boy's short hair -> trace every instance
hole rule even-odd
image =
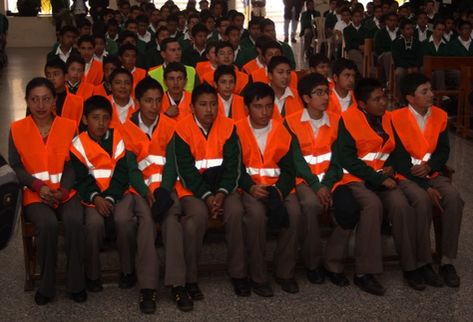
[[[125,52],[129,50],[134,51],[136,55],[138,52],[136,46],[135,46],[131,44],[124,44],[120,46],[119,49],[118,53],[119,57],[122,57]]]
[[[268,73],[272,73],[275,68],[279,65],[283,64],[287,64],[290,68],[292,70],[290,62],[288,58],[284,56],[276,56],[272,57],[268,65]]]
[[[378,79],[368,78],[364,78],[357,82],[357,83],[354,89],[354,94],[357,101],[361,101],[365,103],[367,102],[367,101],[370,97],[371,93],[377,89],[383,89],[382,83],[377,80]]]
[[[266,97],[270,97],[273,102],[275,97],[274,91],[269,85],[261,82],[256,82],[248,85],[245,89],[243,94],[244,100],[245,105],[249,107],[251,103],[254,99],[259,100]]]
[[[463,28],[466,24],[467,25],[471,27],[472,27],[472,24],[467,20],[461,20],[458,24],[458,28],[459,30]]]
[[[402,18],[399,23],[399,29],[402,30],[407,26],[410,25],[414,25],[414,24],[411,20],[406,18]]]
[[[299,79],[297,89],[300,97],[302,98],[303,95],[307,95],[310,96],[313,90],[318,86],[319,86],[323,85],[328,87],[328,82],[326,78],[322,75],[318,73],[310,73],[306,75]],[[305,107],[306,106],[307,106],[306,102],[302,100]]]
[[[215,88],[210,85],[206,82],[205,82],[201,84],[200,84],[193,89],[191,100],[192,104],[195,104],[200,96],[204,94],[212,94],[216,96],[217,98],[217,92]]]
[[[250,29],[254,26],[258,25],[260,27],[261,22],[263,18],[259,17],[255,17],[251,19],[248,23],[248,29]]]
[[[265,45],[265,44],[273,40],[272,38],[268,36],[263,35],[259,37],[258,37],[255,42],[255,47],[261,49],[262,51]]]
[[[114,19],[110,19],[107,23],[107,30],[109,26],[110,27],[117,27],[117,28],[119,27],[118,22]]]
[[[351,10],[349,9],[350,8],[345,6],[341,8],[339,12],[341,14],[345,12],[349,12],[351,15]]]
[[[142,100],[141,99],[148,90],[154,89],[159,90],[162,95],[163,93],[163,89],[160,83],[152,78],[148,76],[147,76],[139,82],[135,88],[135,96],[138,101]]]
[[[112,83],[115,78],[119,75],[123,74],[127,75],[130,79],[133,84],[133,76],[131,72],[124,68],[121,67],[116,69],[111,73],[109,82]]]
[[[105,56],[103,59],[103,66],[107,65],[108,64],[113,64],[116,68],[120,68],[121,67],[121,63],[117,57],[113,55],[109,55],[111,56]]]
[[[261,20],[260,25],[261,31],[263,31],[265,27],[270,25],[274,27],[275,25],[275,24],[272,20],[268,18],[263,18],[265,19]]]
[[[445,27],[445,20],[443,19],[435,19],[433,23],[433,29],[434,29],[439,25],[444,25]]]
[[[282,47],[279,42],[271,39],[271,40],[265,43],[264,44],[262,48],[261,47],[262,51],[263,57],[269,49],[278,49],[282,52],[281,53],[283,52]]]
[[[80,19],[76,24],[78,29],[82,29],[81,28],[86,26],[91,27],[92,25],[90,21],[86,18],[82,18],[84,19]]]
[[[217,83],[220,78],[221,77],[225,75],[231,75],[234,79],[236,82],[236,74],[233,66],[225,65],[220,65],[222,66],[218,66],[214,73],[214,82]]]
[[[311,55],[309,58],[309,67],[314,68],[321,64],[330,64],[330,59],[329,61],[328,57],[323,54],[318,53],[318,54]]]
[[[136,17],[136,21],[139,25],[139,23],[144,23],[148,24],[149,22],[148,17],[146,15],[142,14]]]
[[[198,23],[192,27],[191,32],[192,37],[195,38],[196,35],[201,32],[206,34],[210,33],[209,32],[207,28],[204,24],[200,23]]]
[[[218,53],[221,49],[226,48],[231,48],[233,52],[234,50],[231,44],[229,43],[231,42],[225,41],[219,41],[216,46],[215,48],[215,52]]]
[[[174,21],[172,22],[177,22],[177,23],[179,22],[179,18],[177,14],[172,14],[168,16],[167,21],[167,22]]]
[[[332,68],[332,74],[335,75],[339,76],[344,70],[354,70],[356,74],[358,72],[356,64],[351,60],[343,58],[340,59],[335,61]]]
[[[133,32],[125,30],[126,31],[121,32],[118,39],[118,43],[121,44],[123,43],[126,38],[134,38],[136,42],[138,39],[137,34]]]
[[[106,37],[104,33],[98,33],[93,35],[95,42],[98,39],[102,39],[106,44]]]
[[[227,17],[221,17],[217,19],[216,22],[216,26],[217,28],[221,26],[222,22],[226,21],[230,21],[231,20]]]
[[[414,96],[417,89],[420,85],[430,82],[430,80],[428,77],[421,73],[412,73],[406,75],[401,79],[400,86],[400,91],[403,98],[404,98],[408,95],[410,95]]]
[[[85,61],[83,58],[76,54],[74,54],[69,57],[66,62],[66,69],[68,70],[70,66],[74,63],[78,63],[81,64],[85,69]]]
[[[93,36],[89,35],[84,35],[78,38],[77,45],[79,48],[81,44],[85,42],[91,43],[95,48],[95,38]]]
[[[164,39],[160,45],[161,49],[161,51],[166,51],[168,44],[173,43],[179,43],[179,42],[176,38],[172,37],[167,37],[169,38]]]
[[[106,97],[99,95],[94,95],[85,100],[84,105],[83,113],[86,117],[91,113],[94,111],[99,110],[105,110],[111,117],[112,113],[112,106],[110,102]]]
[[[67,70],[66,63],[62,61],[59,57],[54,57],[54,58],[47,61],[44,69],[46,73],[46,69],[50,68],[54,68],[59,69],[65,74],[67,73]]]
[[[225,31],[225,35],[227,36],[233,31],[238,31],[236,32],[240,33],[240,29],[237,27],[233,25],[231,25],[227,27]]]
[[[163,78],[166,79],[170,72],[180,72],[183,74],[184,78],[187,78],[187,74],[186,70],[185,65],[179,62],[172,62],[168,64],[167,65],[164,69],[164,71]]]
[[[218,42],[216,41],[208,41],[206,44],[206,51],[204,52],[208,53],[212,48],[216,48],[218,44]]]
[[[66,33],[69,32],[74,33],[77,37],[79,34],[79,33],[78,29],[73,26],[66,25],[60,29],[60,36],[62,36]]]
[[[124,25],[125,30],[130,24],[137,24],[137,21],[134,19],[130,18],[128,19],[127,19]]]

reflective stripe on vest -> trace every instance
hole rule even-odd
[[[368,153],[361,158],[361,160],[366,161],[373,161],[378,160],[385,161],[388,159],[389,155],[389,153],[374,152],[375,153]]]
[[[430,159],[431,155],[431,153],[426,153],[423,157],[422,159],[417,159],[413,157],[411,157],[411,161],[413,165],[418,165],[422,164],[426,162]]]
[[[332,153],[330,152],[324,154],[316,156],[314,155],[308,155],[304,156],[305,161],[309,164],[312,165],[314,165],[329,161],[330,161]]]
[[[148,155],[147,157],[142,160],[138,163],[138,167],[141,171],[153,164],[161,166],[165,165],[166,161],[166,159],[164,156],[154,155]]]
[[[279,177],[281,172],[279,168],[263,168],[247,167],[246,169],[247,173],[251,176],[257,176],[255,175],[266,177],[270,177],[277,178]]]
[[[37,179],[44,181],[49,181],[54,184],[59,183],[60,183],[62,177],[62,173],[55,174],[51,174],[47,171],[42,171],[44,172],[34,173],[31,175]]]
[[[162,175],[159,173],[155,173],[157,174],[153,174],[146,179],[145,180],[146,185],[149,186],[153,183],[158,183],[162,182]]]
[[[220,159],[208,159],[196,160],[195,163],[195,167],[200,170],[201,169],[206,169],[222,165],[223,161],[223,158],[218,158]]]

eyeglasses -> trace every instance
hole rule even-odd
[[[314,95],[315,95],[320,97],[325,95],[329,95],[329,91],[328,89],[326,90],[318,89],[314,91],[309,94]]]

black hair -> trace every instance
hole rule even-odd
[[[163,89],[160,83],[152,78],[148,76],[147,76],[139,82],[135,88],[135,96],[138,101],[142,100],[141,99],[148,90],[155,89],[159,90],[162,95],[163,93]]]
[[[188,17],[187,18],[187,22],[191,21],[189,20],[192,19],[197,18],[200,22],[200,17],[198,13],[190,13]]]
[[[217,28],[220,27],[223,21],[229,21],[231,20],[227,17],[221,17],[217,19],[216,22],[216,26]]]
[[[108,64],[113,64],[116,68],[120,68],[121,67],[121,63],[118,58],[119,57],[113,56],[115,55],[111,55],[103,58],[103,63],[102,61],[103,66],[107,65]]]
[[[421,73],[413,73],[405,75],[401,80],[400,85],[400,91],[403,98],[404,98],[408,95],[410,95],[414,96],[415,94],[416,89],[421,85],[430,82],[430,80],[428,77]]]
[[[233,20],[237,17],[239,16],[245,18],[245,15],[243,13],[239,12],[235,12],[233,16],[233,17],[232,21]]]
[[[251,19],[248,23],[248,28],[250,29],[252,26],[257,25],[260,27],[261,22],[263,18],[259,17],[255,17]]]
[[[110,19],[107,23],[107,30],[108,28],[108,27],[112,26],[119,27],[118,22],[114,19]]]
[[[83,115],[86,117],[91,113],[97,110],[103,110],[107,112],[111,117],[112,113],[112,106],[110,102],[106,97],[99,95],[94,95],[85,100],[84,104]]]
[[[193,26],[191,30],[191,34],[193,38],[198,34],[196,33],[204,32],[202,33],[208,34],[209,32],[207,28],[204,24],[200,23],[197,23],[197,24]]]
[[[136,46],[135,46],[131,44],[124,44],[119,47],[118,56],[121,57],[126,51],[131,50],[135,52],[135,54],[139,54],[138,53]]]
[[[467,20],[461,20],[458,24],[458,30],[462,29],[465,25],[467,25],[471,27],[473,25]]]
[[[124,26],[125,30],[130,24],[137,24],[137,21],[134,19],[130,18],[125,22]]]
[[[130,6],[130,2],[127,0],[119,0],[118,5],[119,8],[125,5],[126,5]]]
[[[436,19],[433,23],[433,28],[434,30],[437,26],[438,25],[440,24],[445,26],[445,20],[441,19]]]
[[[259,37],[258,37],[255,42],[255,47],[260,49],[262,50],[264,48],[265,44],[272,41],[273,40],[272,38],[268,36],[263,35]]]
[[[77,45],[79,48],[81,44],[85,42],[91,43],[95,48],[95,38],[93,36],[89,35],[84,35],[78,38]]]
[[[219,41],[216,46],[215,51],[217,53],[222,49],[227,47],[232,49],[233,52],[234,50],[231,44],[229,43],[231,42],[225,41]]]
[[[105,41],[103,42],[106,42],[106,38],[105,34],[101,33],[96,33],[98,34],[94,34],[94,37],[93,35],[95,42],[97,39],[101,39]]]
[[[60,69],[65,75],[67,72],[67,70],[66,63],[65,63],[58,57],[54,57],[54,58],[47,61],[44,70],[46,71],[47,68],[53,68]]]
[[[121,67],[116,69],[111,73],[109,81],[112,83],[115,77],[116,77],[121,74],[126,74],[130,79],[132,83],[133,81],[133,76],[131,72],[124,68]]]
[[[185,78],[187,77],[187,73],[186,70],[185,65],[179,62],[172,62],[168,64],[167,65],[164,69],[164,71],[163,78],[166,79],[169,73],[174,72],[181,72]]]
[[[279,65],[283,64],[287,64],[290,68],[291,65],[290,62],[288,58],[284,56],[273,56],[270,61],[267,67],[268,69],[268,73],[272,73],[275,68]],[[292,71],[292,68],[291,69]]]
[[[215,47],[216,48],[218,44],[218,42],[216,41],[208,41],[206,44],[206,53],[208,53],[211,49]]]
[[[121,32],[119,36],[118,43],[121,44],[123,43],[125,39],[130,37],[135,39],[136,42],[138,39],[136,33],[130,31],[124,30],[126,31]]]
[[[221,65],[219,66],[218,66],[214,73],[214,82],[217,83],[221,76],[222,77],[224,75],[232,75],[236,82],[236,74],[233,66],[225,65]]]
[[[271,19],[267,18],[261,20],[260,25],[261,31],[263,31],[266,26],[272,25],[274,28],[275,24]]]
[[[402,30],[408,25],[414,25],[414,24],[411,20],[406,18],[402,18],[399,23],[399,29]]]
[[[74,63],[78,63],[81,64],[85,69],[85,62],[83,58],[76,54],[75,55],[71,55],[67,60],[66,62],[66,66],[67,70],[68,70],[70,66]]]
[[[177,22],[178,24],[179,20],[178,15],[174,14],[173,14],[169,15],[169,16],[166,21],[169,23],[170,21]]]
[[[343,58],[342,58],[338,60],[337,60],[333,63],[332,72],[332,74],[339,76],[343,71],[347,69],[349,70],[353,70],[357,73],[358,72],[356,64],[351,60]]]
[[[318,53],[318,54],[311,55],[309,58],[309,67],[315,68],[316,67],[320,64],[330,64],[330,59],[329,61],[328,57],[323,54]]]
[[[92,25],[90,21],[88,19],[84,18],[82,19],[80,19],[76,24],[78,29],[80,29],[85,26],[91,27]]]
[[[217,96],[217,92],[215,88],[210,85],[207,82],[203,82],[205,83],[200,84],[193,89],[191,100],[192,104],[195,104],[200,96],[204,94],[211,94],[215,95],[216,98]]]
[[[162,52],[166,51],[168,44],[173,43],[178,43],[179,45],[179,41],[176,38],[172,37],[168,37],[162,41],[160,45],[161,49]]]
[[[357,83],[354,89],[354,94],[357,101],[360,101],[366,103],[370,97],[371,94],[377,89],[383,89],[382,83],[377,80],[378,79],[368,78],[364,78],[357,82]]]
[[[229,32],[236,31],[239,33],[240,33],[240,29],[238,27],[231,25],[227,27],[225,31],[225,35],[227,36],[231,33]]]
[[[25,99],[27,99],[34,88],[41,87],[46,87],[51,93],[53,97],[56,97],[56,93],[55,88],[52,82],[46,78],[44,77],[38,77],[31,79],[28,83],[26,87],[25,94]]]
[[[143,14],[141,15],[140,15],[136,17],[136,21],[138,24],[141,23],[147,23],[148,25],[149,21],[149,20],[147,16]]]
[[[69,32],[74,33],[77,37],[79,34],[79,33],[78,29],[72,26],[66,25],[60,29],[60,36],[62,36],[66,33]]]
[[[323,85],[327,86],[328,88],[328,82],[326,78],[322,75],[318,73],[310,73],[306,75],[299,79],[297,88],[298,90],[299,96],[302,98],[303,95],[307,95],[310,96],[312,91],[318,86]],[[305,107],[307,104],[303,101],[305,100],[302,100]]]
[[[266,97],[270,97],[273,102],[275,97],[274,91],[269,85],[261,82],[256,82],[248,85],[245,89],[243,95],[245,104],[248,108],[253,100],[259,100]]]
[[[263,57],[269,49],[278,49],[283,53],[282,47],[279,42],[271,39],[270,41],[265,42],[262,48],[261,47],[262,51]],[[269,36],[268,38],[270,39]]]

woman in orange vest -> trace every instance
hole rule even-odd
[[[67,258],[66,279],[66,289],[75,302],[83,302],[87,299],[83,266],[84,248],[83,209],[73,189],[74,172],[69,163],[69,149],[73,138],[76,133],[76,125],[73,121],[60,117],[55,114],[56,93],[53,84],[45,78],[34,78],[26,86],[26,99],[27,107],[31,114],[25,118],[14,122],[11,126],[9,141],[9,162],[16,173],[20,183],[24,186],[23,203],[25,219],[34,223],[36,228],[38,260],[41,271],[41,279],[38,290],[35,295],[35,302],[39,305],[45,305],[53,299],[56,292],[55,287],[58,229],[58,214],[64,224],[65,242],[65,249]]]
[[[175,185],[182,211],[181,221],[192,221],[192,230],[185,231],[185,239],[189,240],[189,247],[185,247],[186,257],[186,288],[193,301],[202,299],[203,295],[197,283],[197,267],[207,223],[209,217],[217,218],[221,217],[225,225],[225,238],[228,249],[228,273],[232,281],[235,293],[239,296],[248,296],[250,292],[245,264],[245,254],[243,242],[242,221],[244,210],[237,190],[240,171],[240,151],[233,121],[218,114],[217,94],[214,88],[205,83],[196,87],[192,94],[192,113],[177,124],[174,139],[176,169],[180,181]]]
[[[292,137],[284,125],[282,120],[272,118],[274,106],[274,93],[270,86],[260,82],[249,85],[245,92],[244,100],[249,112],[249,117],[242,119],[236,123],[237,131],[240,142],[242,154],[242,166],[239,186],[243,190],[242,201],[246,212],[243,219],[245,223],[246,248],[252,288],[257,295],[265,297],[273,297],[273,290],[268,280],[265,257],[266,233],[266,217],[268,227],[279,232],[279,236],[274,258],[276,282],[280,284],[283,291],[290,293],[297,293],[299,289],[294,273],[299,248],[298,237],[299,221],[301,217],[301,209],[296,195],[293,191],[295,180],[295,172],[293,164]]]
[[[424,214],[422,225],[425,229],[418,234],[417,239],[424,242],[418,246],[417,256],[424,256],[420,259],[425,265],[417,269],[427,284],[435,287],[442,286],[444,281],[448,287],[459,287],[460,279],[454,266],[455,259],[458,251],[458,242],[461,225],[464,203],[459,193],[443,173],[449,154],[448,124],[447,113],[432,104],[434,95],[430,81],[424,74],[413,73],[405,76],[401,82],[401,93],[410,105],[393,112],[392,121],[396,136],[396,148],[390,159],[394,168],[398,173],[400,187],[413,203],[418,216]],[[441,279],[433,269],[430,242],[430,223],[432,219],[433,206],[441,212],[442,232],[441,262],[439,271]]]
[[[217,90],[218,96],[219,113],[225,116],[234,120],[235,122],[243,118],[247,117],[248,113],[246,108],[244,105],[243,97],[233,93],[236,81],[236,75],[233,67],[224,65],[220,65],[217,69],[214,74],[214,84]]]

